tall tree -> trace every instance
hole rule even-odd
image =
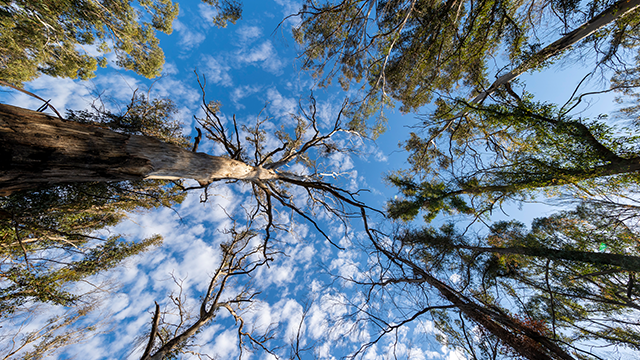
[[[125,217],[127,211],[175,205],[184,199],[185,193],[173,185],[169,186],[161,180],[140,180],[125,182],[60,184],[42,187],[34,191],[18,191],[0,198],[0,234],[3,259],[0,265],[0,277],[4,280],[0,292],[0,306],[3,314],[7,315],[18,309],[27,301],[38,301],[69,305],[77,300],[78,296],[68,291],[68,284],[92,275],[116,265],[123,259],[140,252],[161,240],[156,236],[137,243],[125,241],[117,236],[105,239],[95,236],[95,232],[118,223]],[[70,112],[70,117],[81,122],[109,128],[121,134],[144,134],[162,139],[184,147],[189,145],[188,139],[182,135],[180,125],[171,119],[175,112],[175,106],[168,100],[148,100],[144,95],[135,93],[125,112],[120,114],[103,111]]]
[[[476,238],[458,233],[452,225],[445,226],[441,230],[427,229],[406,232],[398,237],[404,245],[413,247],[415,255],[433,272],[438,273],[450,268],[462,276],[460,286],[480,301],[495,304],[496,300],[514,305],[504,312],[520,313],[519,317],[546,324],[546,335],[555,342],[569,348],[581,357],[597,357],[598,350],[589,350],[589,343],[603,343],[639,351],[637,321],[629,320],[640,310],[636,280],[638,256],[637,208],[626,204],[604,203],[584,203],[572,211],[565,211],[548,217],[536,219],[528,232],[519,222],[499,222],[491,226],[489,235]],[[630,212],[635,216],[629,219]]]
[[[421,248],[390,239],[383,235],[367,228],[368,233],[378,258],[370,272],[367,280],[352,280],[369,288],[365,290],[367,303],[358,305],[355,316],[367,318],[374,323],[377,335],[373,336],[371,341],[362,345],[357,354],[374,345],[385,335],[396,332],[412,322],[431,317],[443,333],[439,338],[445,345],[453,346],[462,345],[469,349],[471,358],[478,358],[473,349],[475,340],[486,346],[487,342],[499,344],[502,348],[494,351],[494,358],[501,354],[507,358],[515,356],[532,360],[537,359],[574,359],[563,344],[555,341],[549,337],[546,329],[533,319],[519,317],[501,306],[500,299],[483,297],[476,290],[466,279],[466,273],[456,271],[461,265],[456,260],[443,257],[436,259],[422,257]],[[393,308],[379,309],[378,302],[384,303],[387,299]],[[458,336],[469,344],[460,344],[455,341],[450,341],[451,336]],[[461,318],[457,324],[452,320],[451,315]]]
[[[186,194],[174,184],[159,180],[140,180],[124,182],[64,184],[14,192],[10,195],[0,197],[0,280],[0,311],[4,329],[3,340],[7,340],[6,331],[14,326],[23,330],[11,334],[12,342],[2,342],[9,347],[3,356],[14,358],[16,354],[35,359],[47,356],[73,343],[85,340],[97,332],[96,323],[86,324],[84,316],[98,308],[94,299],[109,291],[101,283],[86,282],[87,278],[119,265],[121,261],[161,243],[161,237],[156,235],[137,241],[130,241],[119,235],[105,237],[104,229],[115,225],[128,216],[128,212],[165,206],[170,207],[182,201]],[[180,124],[172,119],[176,110],[174,104],[165,99],[150,100],[142,94],[135,92],[130,104],[119,114],[97,109],[90,111],[70,112],[69,117],[81,122],[108,128],[121,133],[154,136],[183,147],[189,147],[189,140],[182,135]],[[25,331],[33,317],[33,308],[51,306],[67,307],[67,315],[49,319],[47,325],[36,331]],[[80,280],[93,285],[89,291],[81,291],[75,286]]]
[[[3,150],[12,154],[1,171],[6,198],[19,198],[29,189],[36,189],[33,196],[44,201],[51,185],[50,197],[57,201],[76,192],[81,202],[94,187],[108,189],[104,197],[110,200],[101,204],[101,197],[90,201],[75,214],[71,208],[72,219],[89,222],[95,216],[95,222],[107,225],[118,221],[119,217],[102,213],[103,207],[108,211],[112,205],[116,213],[139,206],[143,202],[171,205],[172,200],[150,196],[154,191],[182,195],[188,190],[203,189],[203,201],[207,201],[210,186],[222,181],[240,181],[249,185],[252,195],[243,206],[249,218],[260,218],[259,226],[263,231],[262,241],[256,249],[254,240],[250,249],[261,252],[265,262],[271,258],[272,246],[270,240],[276,232],[288,227],[279,223],[280,216],[276,216],[280,207],[310,223],[330,242],[335,245],[315,220],[315,214],[319,211],[346,223],[352,217],[361,215],[356,209],[369,209],[357,199],[355,193],[324,181],[322,175],[332,170],[321,163],[322,158],[338,151],[353,151],[339,145],[343,137],[358,137],[356,133],[341,128],[342,117],[349,104],[345,102],[333,125],[321,126],[316,117],[316,106],[313,98],[294,115],[295,129],[290,133],[283,128],[274,134],[268,134],[263,128],[265,120],[258,118],[255,124],[241,127],[230,118],[231,129],[223,127],[224,120],[217,115],[219,104],[206,102],[203,94],[202,108],[205,116],[197,119],[203,130],[197,130],[226,153],[218,157],[196,152],[202,137],[198,137],[189,151],[185,139],[174,139],[172,143],[161,141],[162,135],[177,129],[171,126],[153,131],[139,131],[148,124],[165,123],[161,115],[171,108],[167,103],[144,100],[152,109],[134,103],[128,107],[124,117],[111,114],[101,115],[89,112],[73,112],[67,117],[76,121],[58,119],[38,112],[2,105]],[[28,268],[32,258],[23,254],[20,241],[13,237],[14,258]],[[21,237],[23,245],[30,244],[36,246],[42,238],[52,237],[60,232],[52,232],[38,238],[38,233]],[[193,334],[187,333],[168,345],[163,342],[161,353],[173,351]],[[70,249],[86,238],[69,230],[64,233]],[[194,179],[200,183],[190,187],[180,182],[181,178]],[[45,178],[33,182],[20,169]],[[23,141],[10,134],[12,130],[23,131]],[[254,239],[256,229],[247,229],[248,239]],[[266,143],[272,144],[274,140],[281,142],[273,149],[266,148]],[[215,286],[227,270],[221,269],[223,273],[211,282]],[[195,329],[207,324],[211,318],[204,318]],[[46,208],[55,217],[56,204]],[[54,246],[63,245],[64,241],[54,237]],[[211,317],[222,309],[217,305],[211,311]],[[176,336],[186,329],[174,328]],[[128,184],[141,184],[142,190]],[[7,215],[19,212],[7,209]],[[302,194],[295,192],[295,188],[303,189]],[[20,220],[27,222],[26,214]],[[42,154],[35,157],[27,154]],[[7,217],[7,226],[12,224]]]
[[[252,223],[254,219],[249,218],[246,227],[234,224],[234,228],[225,231],[230,239],[220,245],[221,255],[220,263],[211,277],[205,292],[201,295],[198,310],[195,314],[190,312],[185,303],[181,292],[171,297],[172,304],[179,316],[175,323],[165,319],[157,302],[150,330],[141,360],[162,360],[186,353],[197,354],[191,347],[196,335],[212,323],[221,312],[226,312],[233,317],[238,328],[238,343],[241,355],[246,349],[257,348],[275,356],[268,343],[271,338],[268,333],[258,335],[247,325],[242,317],[242,311],[251,305],[258,292],[251,290],[252,282],[251,277],[260,267],[273,260],[274,253],[263,254],[259,241],[253,241],[258,234],[254,231]],[[241,289],[236,294],[230,295],[230,290],[236,286]],[[171,309],[164,312],[169,314]]]
[[[405,146],[410,153],[411,170],[390,175],[390,181],[400,189],[406,198],[392,200],[389,207],[391,216],[408,220],[414,218],[422,208],[426,212],[425,217],[429,222],[441,211],[457,212],[476,216],[489,211],[506,201],[526,198],[541,190],[553,191],[563,187],[582,194],[619,194],[634,188],[640,167],[636,146],[638,139],[635,124],[625,128],[608,125],[604,115],[595,120],[571,118],[567,110],[551,104],[533,102],[532,97],[501,92],[502,102],[488,105],[477,105],[462,101],[451,104],[442,101],[431,119],[439,119],[440,123],[434,121],[428,130],[433,136],[425,140],[413,133]],[[449,120],[461,111],[465,112],[465,116],[455,120],[455,125],[443,133],[440,124]],[[434,138],[445,134],[450,138],[440,146],[434,145]]]
[[[22,190],[72,183],[97,182],[105,183],[124,181],[131,182],[194,179],[200,184],[194,188],[205,189],[214,182],[225,180],[241,180],[251,184],[256,205],[256,212],[266,214],[265,252],[271,231],[277,228],[272,215],[274,203],[289,209],[311,223],[332,243],[331,239],[322,231],[309,212],[316,207],[325,209],[342,221],[352,217],[349,207],[366,208],[353,193],[323,181],[322,170],[318,170],[315,157],[319,158],[335,151],[348,151],[337,146],[332,140],[338,133],[351,133],[341,128],[341,115],[349,106],[345,103],[334,124],[325,135],[320,132],[316,119],[315,100],[311,99],[309,111],[302,108],[296,118],[297,126],[293,135],[280,130],[276,134],[283,146],[266,151],[263,144],[266,134],[259,119],[254,127],[245,129],[248,133],[247,142],[241,142],[237,125],[231,131],[224,128],[217,114],[218,104],[205,102],[203,96],[203,109],[207,117],[198,120],[206,131],[206,136],[223,147],[227,153],[224,157],[195,152],[199,138],[191,152],[175,144],[163,142],[154,137],[135,134],[136,122],[141,119],[132,106],[126,119],[107,116],[102,127],[54,118],[45,114],[0,104],[2,129],[0,137],[5,157],[0,176],[0,189],[7,195]],[[302,187],[309,196],[309,207],[306,211],[288,192],[291,186]],[[298,174],[286,169],[290,164],[299,163],[308,170],[304,174]],[[86,113],[76,113],[71,117],[85,122],[90,116]],[[115,125],[128,129],[126,133],[113,131],[105,127]],[[169,191],[177,191],[185,189],[179,182],[169,187]],[[14,239],[11,244],[20,245],[20,241]],[[149,120],[149,113],[142,118]]]
[[[293,33],[299,43],[303,44],[303,65],[328,81],[339,74],[339,82],[346,88],[352,82],[365,81],[367,97],[390,96],[401,103],[403,111],[415,110],[428,103],[436,96],[449,93],[461,86],[476,98],[474,102],[482,101],[489,94],[526,71],[542,66],[546,60],[561,53],[584,39],[604,53],[601,63],[615,60],[619,47],[634,48],[637,19],[633,14],[640,2],[627,0],[610,3],[591,2],[584,4],[578,2],[526,1],[489,1],[475,2],[457,1],[435,2],[413,0],[397,1],[346,0],[319,4],[309,0],[298,14],[303,20]],[[543,19],[557,19],[566,34],[543,49],[535,34],[548,31],[540,28]],[[504,74],[491,84],[488,69],[490,60],[501,49],[507,49],[512,71]],[[366,102],[367,107],[371,107],[373,99]]]

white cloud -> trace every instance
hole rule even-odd
[[[206,77],[207,83],[219,84],[223,86],[232,86],[232,81],[231,77],[229,74],[230,67],[226,65],[222,62],[215,58],[210,55],[203,55],[201,62],[203,65],[203,73]]]
[[[199,4],[198,5],[198,11],[202,20],[203,20],[204,24],[204,25],[209,27],[213,26],[213,17],[217,15],[217,12],[213,6],[207,4],[201,3]]]
[[[24,85],[26,89],[45,100],[51,100],[49,103],[56,108],[61,115],[65,117],[65,109],[84,109],[90,105],[91,93],[90,87],[91,83],[63,78],[56,78],[48,76],[42,76]],[[21,92],[11,90],[3,95],[3,102],[20,107],[35,110],[40,107],[44,102]],[[53,114],[50,109],[45,112]]]
[[[426,335],[433,334],[440,332],[435,329],[434,322],[429,320],[423,320],[418,322],[414,329],[414,333],[419,336],[423,334],[428,334]]]
[[[334,152],[329,156],[329,160],[328,169],[339,173],[343,173],[348,171],[354,168],[354,164],[351,158],[348,154],[339,152]]]
[[[331,260],[330,270],[337,270],[339,276],[344,279],[348,279],[359,280],[363,278],[363,275],[360,271],[358,267],[358,263],[353,259],[359,255],[353,251],[342,251],[338,253],[338,258]],[[347,280],[343,282],[345,286],[352,286],[351,282]],[[342,241],[340,245],[344,245]]]
[[[455,349],[455,350],[449,352],[446,358],[446,360],[466,360],[469,359],[465,356],[463,351],[459,349]]]
[[[238,351],[238,347],[237,343],[238,341],[236,332],[232,330],[226,330],[217,336],[213,348],[214,352],[221,358],[225,359],[229,359],[235,356]]]
[[[268,108],[269,112],[279,119],[279,124],[283,120],[282,118],[288,119],[290,122],[291,120],[289,115],[296,112],[298,103],[292,98],[285,97],[279,92],[275,88],[271,88],[267,90],[267,99],[269,103]]]
[[[182,52],[186,52],[201,44],[206,38],[206,34],[193,30],[193,27],[188,27],[181,22],[176,18],[173,23],[173,27],[179,34],[181,39],[180,44],[182,47]]]
[[[255,85],[244,85],[240,86],[234,88],[230,95],[231,100],[234,104],[237,109],[242,109],[246,107],[240,103],[241,100],[260,91],[262,87]]]
[[[259,27],[255,26],[242,26],[237,29],[236,33],[237,33],[240,39],[241,43],[250,43],[252,42],[259,37],[262,33],[261,29]]]
[[[163,67],[163,75],[174,75],[179,73],[179,71],[175,63],[171,62],[165,62],[164,66]]]
[[[290,0],[276,0],[274,1],[282,7],[282,11],[283,15],[288,16],[296,13],[301,9],[301,5],[298,1]],[[287,19],[288,25],[292,27],[300,24],[301,20],[299,17],[291,17]]]
[[[449,278],[450,281],[455,284],[457,283],[461,280],[461,276],[458,274],[452,274]]]
[[[194,110],[199,104],[201,99],[201,95],[199,90],[193,87],[187,85],[185,81],[179,80],[173,77],[164,77],[153,84],[151,91],[151,97],[165,97],[171,99],[174,103],[187,105],[189,108]],[[189,113],[188,117],[191,117]]]
[[[243,48],[236,53],[236,57],[239,62],[249,64],[259,65],[264,69],[276,75],[280,74],[284,63],[278,57],[277,52],[270,40],[267,40],[259,45],[248,50]]]

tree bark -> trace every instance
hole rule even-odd
[[[635,272],[640,272],[640,257],[636,256],[607,253],[599,253],[571,250],[567,250],[544,248],[520,247],[482,247],[458,245],[456,247],[481,252],[489,252],[497,254],[510,254],[530,256],[543,258],[551,260],[562,260],[582,262],[598,265],[610,265],[619,267],[624,270]]]
[[[276,172],[259,166],[252,166],[245,163],[227,158],[192,152],[151,137],[123,134],[100,127],[63,120],[41,113],[12,106],[0,104],[0,195],[5,196],[17,191],[59,184],[77,182],[116,181],[148,179],[193,179],[204,185],[223,179],[250,180],[270,180],[279,178]]]
[[[472,301],[457,293],[452,289],[422,269],[410,263],[414,272],[418,274],[430,285],[437,289],[442,296],[461,311],[466,316],[482,326],[521,356],[530,360],[552,360],[556,359],[573,360],[575,359],[554,343],[532,329],[527,328],[519,324],[509,321],[511,327],[515,330],[520,332],[521,336],[516,335],[491,318],[487,313],[486,309],[483,309]]]

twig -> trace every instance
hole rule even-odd
[[[45,110],[47,106],[48,107],[52,109],[61,120],[65,120],[64,119],[56,109],[50,104],[49,103],[50,100],[45,101],[44,99],[26,90],[17,87],[4,81],[0,80],[0,85],[6,86],[12,88],[16,90],[24,93],[40,100],[46,103],[42,106],[46,105]]]

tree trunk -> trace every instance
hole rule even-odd
[[[524,358],[531,360],[553,360],[557,359],[574,360],[574,358],[553,342],[539,333],[535,330],[509,320],[505,319],[509,327],[519,333],[519,336],[492,319],[496,314],[488,309],[484,309],[473,301],[460,294],[416,264],[380,246],[374,239],[365,221],[365,229],[377,250],[386,255],[388,259],[401,267],[408,266],[414,274],[433,287],[448,301],[455,306],[467,317],[483,327]]]
[[[510,72],[501,76],[488,88],[475,97],[471,102],[477,104],[482,102],[501,86],[512,81],[523,73],[537,66],[546,60],[562,52],[599,29],[635,10],[640,4],[640,0],[620,0],[598,15],[538,52],[532,56]]]
[[[5,196],[16,191],[73,182],[117,181],[147,179],[193,179],[204,185],[223,179],[250,180],[267,180],[279,178],[273,170],[252,166],[232,159],[191,152],[172,144],[168,144],[151,137],[122,134],[101,127],[62,120],[42,113],[6,105],[0,103],[0,195]]]
[[[610,265],[620,267],[621,269],[636,272],[640,272],[640,257],[636,256],[606,253],[599,253],[580,251],[543,248],[519,247],[508,247],[504,248],[498,247],[481,247],[460,245],[455,247],[481,252],[489,252],[497,254],[512,254],[538,257],[551,260],[561,260],[582,262],[597,265]]]
[[[509,321],[509,326],[520,333],[520,337],[516,335],[491,318],[485,309],[480,308],[477,304],[461,295],[457,294],[454,290],[411,262],[405,262],[411,266],[413,271],[421,276],[425,281],[436,289],[447,300],[454,305],[465,315],[483,327],[521,356],[530,360],[550,360],[557,359],[574,360],[574,358],[568,354],[554,343],[532,329],[527,328],[519,324]]]

